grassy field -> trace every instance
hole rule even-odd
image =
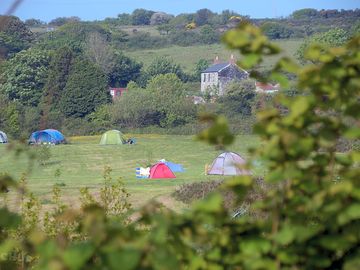
[[[139,61],[144,63],[145,67],[149,65],[154,58],[158,56],[167,56],[172,58],[176,63],[180,64],[185,71],[189,72],[193,71],[196,63],[201,59],[205,59],[212,62],[217,55],[222,60],[228,60],[233,53],[236,59],[239,57],[238,52],[230,51],[222,44],[214,44],[212,45],[202,45],[186,47],[174,46],[158,49],[153,49],[130,51],[126,52],[127,55]],[[281,55],[285,55],[293,58],[302,41],[301,39],[287,39],[289,40],[274,41],[282,48],[283,52]],[[278,57],[268,57],[259,68],[259,70],[267,70],[274,64]]]
[[[57,183],[63,185],[63,191],[66,201],[74,204],[78,204],[79,188],[87,186],[94,192],[100,187],[102,180],[102,174],[105,166],[110,166],[113,170],[112,174],[113,178],[121,177],[130,193],[132,205],[141,206],[151,199],[155,198],[170,204],[175,204],[170,195],[176,187],[184,183],[206,180],[215,180],[221,178],[217,176],[205,176],[204,171],[205,164],[209,164],[220,153],[204,143],[196,141],[192,136],[146,135],[136,135],[137,145],[107,146],[98,145],[100,136],[82,137],[70,137],[70,144],[51,147],[52,156],[47,165],[40,165],[39,162],[35,162],[28,181],[30,190],[40,197],[44,202],[50,198],[53,185]],[[148,162],[155,162],[160,159],[164,159],[182,164],[186,168],[186,173],[177,173],[177,179],[140,180],[135,177],[135,167],[143,166]],[[28,169],[28,160],[24,155],[19,158],[15,158],[14,153],[8,151],[6,145],[0,145],[0,172],[7,172],[17,178]],[[231,150],[240,153],[246,158],[248,147],[255,146],[260,142],[256,136],[239,136]],[[255,174],[262,174],[261,167],[253,169]]]

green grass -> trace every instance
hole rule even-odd
[[[194,140],[192,136],[148,135],[136,135],[137,145],[107,146],[98,145],[100,136],[78,137],[70,137],[70,144],[50,147],[52,155],[48,165],[42,166],[35,162],[28,181],[30,190],[43,199],[50,198],[52,186],[57,183],[64,183],[63,191],[67,201],[78,204],[79,189],[86,186],[95,192],[101,185],[104,166],[110,166],[113,170],[112,174],[113,178],[121,177],[125,183],[127,188],[131,194],[131,202],[138,207],[151,199],[163,196],[168,197],[176,187],[184,183],[221,178],[217,176],[206,176],[204,172],[205,164],[209,164],[220,152],[207,144]],[[154,162],[160,159],[164,159],[185,165],[186,173],[176,173],[177,179],[140,180],[135,177],[135,167],[143,166],[149,161]],[[28,161],[25,155],[15,159],[14,153],[8,151],[6,145],[0,145],[0,172],[8,172],[18,179],[27,169]],[[259,145],[259,139],[254,136],[239,136],[230,150],[239,153],[246,158],[248,147]],[[262,169],[259,167],[254,170],[254,174],[263,174]],[[60,171],[60,176],[55,177],[56,171]]]
[[[211,62],[218,56],[222,60],[228,60],[233,53],[235,58],[239,58],[238,52],[229,50],[222,44],[214,44],[212,45],[202,45],[186,47],[174,46],[158,49],[153,49],[130,51],[126,52],[127,55],[141,62],[143,62],[145,67],[149,65],[155,57],[162,56],[167,56],[172,58],[174,62],[180,64],[183,69],[188,72],[192,72],[196,63],[201,59],[206,59]],[[293,58],[296,51],[302,42],[302,39],[291,39],[287,40],[274,41],[284,50],[282,54]],[[266,58],[263,64],[258,68],[261,70],[266,70],[272,67],[279,56],[271,57]]]

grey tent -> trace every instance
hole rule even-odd
[[[243,167],[246,163],[246,161],[239,155],[235,153],[231,152],[224,152],[217,157],[207,171],[208,176],[209,175],[251,175],[251,172],[243,168]]]
[[[7,143],[8,141],[6,134],[4,132],[0,131],[0,143]]]

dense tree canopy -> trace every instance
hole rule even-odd
[[[41,98],[43,89],[48,73],[48,68],[50,59],[50,55],[48,51],[35,49],[31,48],[32,49],[24,50],[17,54],[6,63],[6,68],[3,74],[4,82],[0,90],[7,95],[10,100],[19,100],[24,105],[37,106]]]
[[[27,26],[18,18],[14,16],[0,16],[0,57],[8,57],[13,55],[13,54],[18,52],[29,47],[31,42],[34,38],[33,34]]]
[[[318,13],[319,12],[315,9],[309,8],[304,8],[306,9],[302,9],[294,11],[291,15],[292,18],[297,19],[305,19],[315,17]]]
[[[306,39],[300,46],[297,52],[296,51],[297,57],[301,62],[304,62],[305,57],[305,53],[312,43],[313,44],[317,44],[321,46],[328,47],[335,47],[343,45],[349,38],[349,34],[344,30],[340,28],[335,28],[323,33],[315,34],[312,36]]]
[[[195,20],[196,25],[201,26],[207,24],[209,24],[212,17],[215,15],[211,10],[204,8],[205,9],[201,9],[196,12],[195,15],[194,22]]]
[[[60,102],[60,109],[67,117],[83,117],[92,112],[99,106],[110,102],[111,98],[109,93],[106,75],[102,72],[100,68],[87,60],[83,59],[76,59],[72,67],[64,90]]]
[[[150,23],[151,16],[154,14],[154,11],[152,11],[144,9],[135,9],[132,14],[131,17],[133,26],[134,25],[149,25]]]
[[[67,23],[78,22],[80,21],[80,18],[75,16],[71,16],[73,17],[59,17],[54,19],[49,22],[49,25],[54,26],[61,26]]]
[[[110,84],[111,86],[115,86],[126,87],[127,83],[131,81],[136,81],[139,76],[140,76],[140,72],[143,65],[139,63],[124,55],[123,53],[119,52],[115,52],[114,57],[112,70],[109,73],[109,78]]]
[[[55,51],[49,66],[49,74],[44,88],[41,105],[43,118],[43,124],[46,125],[50,119],[49,114],[55,111],[59,111],[59,103],[62,97],[72,66],[74,59],[74,54],[72,50],[68,47],[63,47],[56,51]]]
[[[274,22],[265,22],[261,27],[261,28],[263,31],[269,38],[274,39],[283,39],[291,37],[293,34],[293,30],[290,28],[282,24]]]
[[[180,79],[185,80],[186,78],[184,77],[186,77],[183,71],[179,65],[173,62],[170,58],[166,57],[156,57],[151,63],[146,70],[147,75],[151,78],[157,75],[163,74],[167,74],[172,73],[177,75]]]

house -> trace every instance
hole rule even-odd
[[[210,92],[211,94],[224,95],[226,87],[231,81],[247,79],[249,77],[249,73],[236,65],[236,62],[232,54],[229,62],[223,62],[221,63],[217,56],[213,65],[208,68],[201,73],[201,93]]]
[[[269,83],[255,82],[256,92],[269,94],[272,93],[276,92],[280,90],[280,84],[276,84],[274,85]]]
[[[118,97],[122,96],[124,93],[125,92],[127,91],[127,88],[109,88],[110,95],[111,95],[113,100]]]

